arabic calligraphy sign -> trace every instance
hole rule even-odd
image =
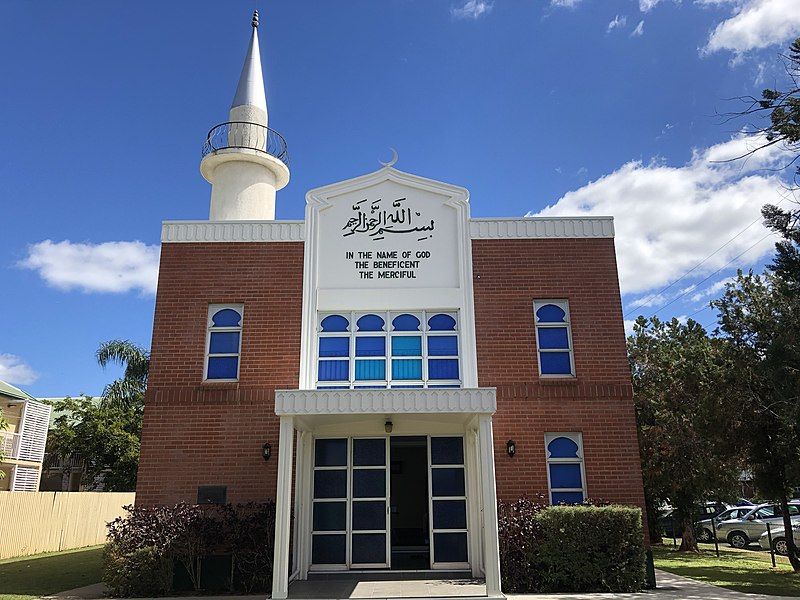
[[[440,288],[459,287],[458,221],[456,211],[447,204],[448,196],[388,181],[334,196],[320,213],[317,237],[319,262],[317,286],[321,289],[359,289]]]
[[[406,204],[407,198],[403,197],[391,202],[391,209],[382,208],[383,198],[370,201],[366,198],[352,205],[352,210],[356,212],[356,216],[350,218],[342,229],[345,237],[356,234],[366,234],[374,240],[383,240],[387,234],[416,234],[423,237],[418,237],[418,242],[431,237],[435,228],[434,218],[427,221],[423,219],[421,213],[411,208]]]

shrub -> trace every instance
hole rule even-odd
[[[165,595],[171,591],[173,574],[171,561],[154,546],[146,546],[135,549],[127,553],[123,553],[118,545],[112,542],[104,548],[103,564],[104,580],[112,595],[117,597],[132,596],[140,596],[151,597]]]
[[[640,509],[620,506],[564,506],[546,507],[538,502],[524,499],[511,504],[500,503],[499,517],[501,572],[504,592],[631,592],[640,590],[644,581],[645,557]]]
[[[106,551],[104,580],[115,596],[154,596],[176,591],[175,587],[190,587],[197,592],[203,588],[239,592],[268,592],[271,588],[275,516],[274,502],[231,505],[199,505],[179,504],[169,507],[144,508],[127,506],[128,516],[118,518],[109,524],[109,544]],[[149,575],[148,569],[153,569],[153,576]],[[139,573],[148,573],[144,578]]]

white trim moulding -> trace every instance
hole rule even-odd
[[[276,415],[349,414],[451,413],[478,413],[493,414],[496,410],[496,388],[453,388],[451,389],[388,389],[384,390],[368,389],[338,390],[277,390],[275,394],[275,411]]]
[[[471,239],[521,239],[614,238],[613,217],[529,217],[520,219],[514,218],[491,218],[469,219],[469,233]],[[161,241],[166,243],[216,242],[303,242],[305,235],[305,225],[303,220],[280,221],[163,221]]]
[[[470,237],[474,239],[567,238],[614,238],[613,217],[529,217],[521,219],[489,218],[470,219]]]
[[[166,221],[162,223],[162,231],[161,242],[166,243],[211,242],[303,242],[305,230],[304,220],[285,221]]]

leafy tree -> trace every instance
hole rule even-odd
[[[632,367],[636,414],[648,513],[653,532],[656,506],[668,500],[676,510],[682,535],[680,550],[697,551],[693,519],[699,504],[710,497],[723,498],[733,494],[739,472],[739,461],[731,432],[737,430],[739,410],[735,408],[733,395],[729,393],[728,370],[720,343],[709,337],[704,329],[691,319],[684,325],[674,318],[666,323],[653,316],[648,320],[640,315],[634,326],[634,332],[628,339],[628,352]]]
[[[91,488],[102,488],[111,491],[131,491],[135,488],[138,465],[144,400],[149,367],[149,355],[147,351],[127,340],[110,340],[101,344],[96,353],[97,362],[103,367],[113,363],[123,365],[124,375],[106,386],[102,398],[97,402],[87,397],[57,401],[54,405],[54,411],[58,415],[48,437],[48,454],[66,459],[79,456],[84,465],[83,484]]]
[[[146,388],[149,368],[149,354],[146,350],[127,340],[111,340],[102,343],[96,353],[97,362],[104,368],[111,363],[122,365],[124,369],[123,377],[116,380],[106,386],[103,393],[103,404],[124,407],[142,404]]]
[[[781,260],[781,247],[768,275],[760,276],[739,272],[736,280],[728,285],[723,297],[711,303],[719,312],[720,329],[729,342],[726,346],[736,379],[738,397],[746,402],[747,415],[741,436],[747,445],[749,465],[753,471],[756,485],[762,493],[781,502],[785,531],[791,531],[791,522],[786,505],[794,487],[800,484],[800,296],[795,292],[800,271]],[[800,559],[792,536],[788,534],[789,558],[795,572],[800,571]]]
[[[48,454],[65,458],[80,456],[84,466],[83,483],[91,489],[103,489],[109,491],[131,491],[135,489],[139,455],[142,420],[142,406],[125,407],[98,403],[86,396],[78,398],[67,398],[54,402],[53,409],[58,415],[48,436]]]
[[[788,54],[781,56],[787,80],[785,89],[769,88],[763,90],[760,98],[752,96],[744,96],[739,98],[746,106],[744,110],[727,114],[728,119],[756,117],[763,120],[757,126],[747,126],[746,132],[758,140],[756,146],[741,156],[731,159],[736,160],[750,156],[771,146],[780,145],[795,157],[785,167],[795,164],[800,156],[800,37],[789,46]],[[796,166],[795,181],[800,174],[800,166]]]

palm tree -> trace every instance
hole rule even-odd
[[[96,357],[100,366],[104,368],[110,363],[118,364],[124,367],[124,372],[123,376],[107,385],[103,392],[102,405],[126,408],[143,404],[149,369],[149,352],[128,340],[109,340],[101,344],[96,353]]]

